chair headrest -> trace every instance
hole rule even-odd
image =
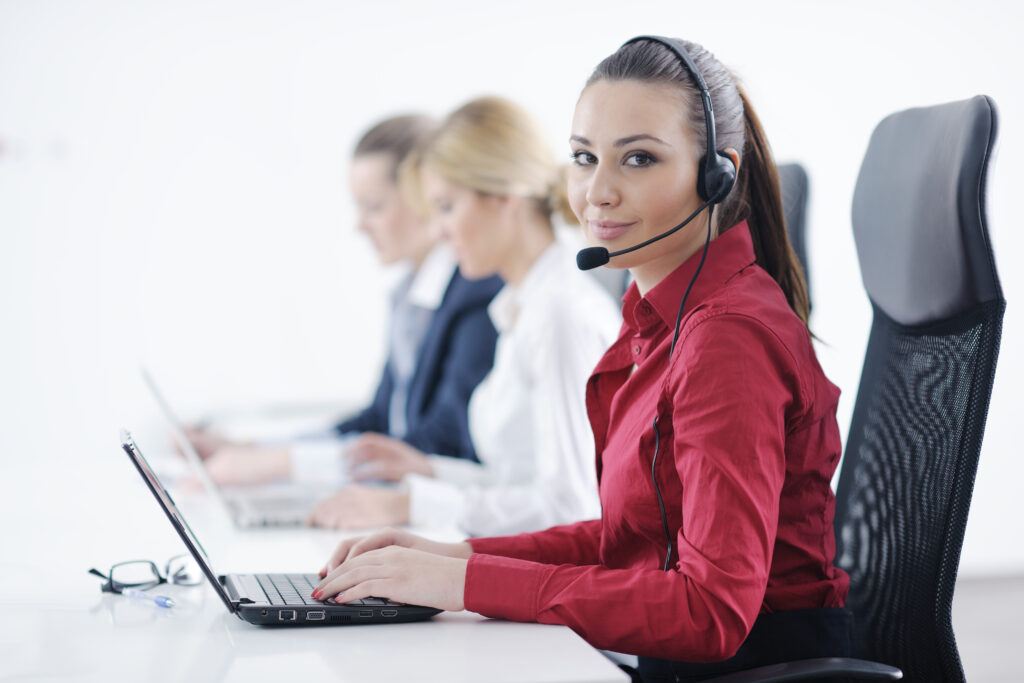
[[[805,272],[809,280],[807,257],[806,232],[806,221],[809,187],[809,180],[806,170],[798,163],[778,164],[778,169],[783,205],[783,209],[786,221],[788,236]]]
[[[918,325],[953,317],[982,303],[1002,298],[988,233],[985,207],[986,175],[996,138],[997,114],[993,100],[980,95],[967,100],[897,112],[883,119],[874,130],[858,177],[852,206],[852,222],[864,286],[873,303],[899,324]]]
[[[785,214],[789,223],[791,216],[793,222],[799,223],[800,233],[803,229],[809,181],[808,176],[803,166],[798,163],[778,164],[778,170]]]

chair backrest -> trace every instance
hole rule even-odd
[[[996,109],[989,97],[978,96],[968,100],[898,112],[884,119],[874,130],[857,182],[851,215],[863,282],[872,304],[874,316],[837,492],[837,563],[851,575],[849,605],[855,615],[858,656],[900,667],[909,681],[964,680],[951,622],[951,602],[996,364],[1005,305],[989,241],[985,204],[986,175],[996,136]]]
[[[797,163],[778,164],[778,169],[785,217],[788,236],[804,272],[808,290],[808,298],[810,304],[810,277],[806,238],[806,219],[809,189],[809,180],[805,169]]]

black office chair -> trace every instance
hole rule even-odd
[[[779,164],[778,169],[787,233],[794,250],[803,269],[808,290],[808,302],[810,306],[810,274],[808,266],[808,259],[806,239],[806,220],[809,189],[809,178],[804,168],[798,163]]]
[[[887,117],[875,129],[858,179],[853,204],[853,226],[864,284],[875,314],[837,492],[837,561],[852,577],[848,606],[854,614],[856,655],[867,660],[825,659],[774,665],[714,679],[722,683],[840,678],[897,679],[900,669],[909,681],[964,681],[951,621],[952,597],[997,359],[1005,305],[991,249],[985,211],[986,174],[996,136],[996,110],[993,101],[981,95],[965,101],[903,111]]]

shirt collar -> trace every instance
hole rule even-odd
[[[440,243],[431,250],[417,269],[411,276],[407,298],[409,303],[418,307],[429,310],[435,310],[439,308],[452,277],[455,267],[455,259],[451,248],[446,244]]]
[[[692,310],[716,291],[736,273],[757,261],[747,220],[743,220],[720,234],[710,242],[705,263],[688,297],[686,307],[687,311]],[[695,253],[648,292],[646,296],[641,297],[635,282],[630,285],[622,299],[624,320],[635,330],[644,326],[641,321],[649,316],[643,315],[641,308],[647,311],[653,310],[669,329],[674,329],[681,297],[699,264],[703,247]]]
[[[513,328],[523,306],[537,293],[543,293],[548,285],[547,280],[552,274],[556,275],[564,266],[564,262],[569,258],[563,245],[555,240],[544,250],[531,266],[522,281],[517,286],[507,285],[494,297],[488,308],[490,318],[499,334],[506,332]]]

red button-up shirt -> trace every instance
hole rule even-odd
[[[670,364],[668,352],[680,298],[698,263],[699,251],[642,298],[634,283],[624,297],[624,321],[619,337],[598,364],[587,385],[587,409],[594,433],[602,518],[528,534],[473,540],[464,593],[466,608],[491,617],[567,625],[596,647],[646,656],[685,661],[715,661],[731,657],[746,638],[758,614],[795,609],[844,606],[849,577],[834,565],[834,497],[829,484],[842,452],[836,416],[839,391],[821,371],[806,327],[790,308],[780,287],[756,262],[748,226],[744,220],[711,241],[707,259],[688,300],[680,338]],[[662,571],[666,542],[651,476],[655,415],[659,418],[658,478],[675,544],[670,571]]]

